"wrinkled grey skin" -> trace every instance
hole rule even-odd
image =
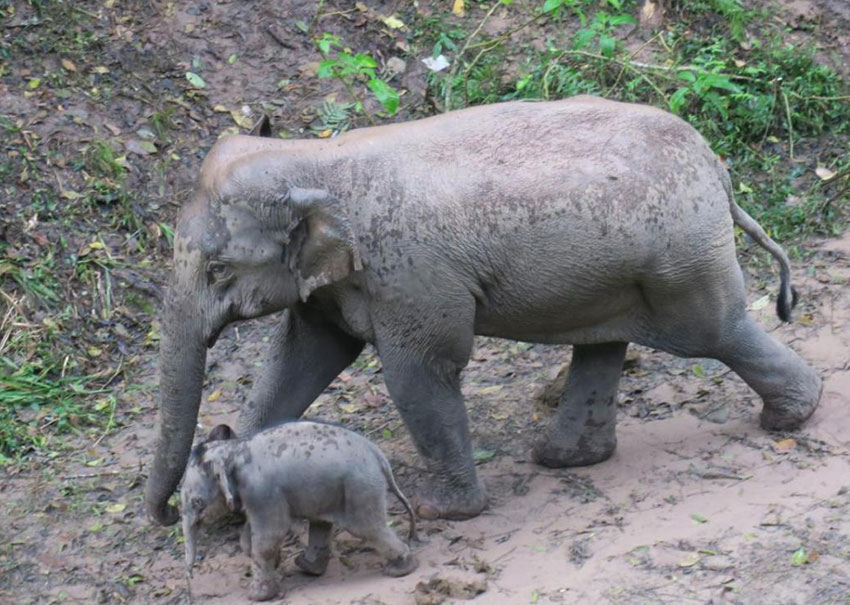
[[[323,575],[329,561],[331,536],[334,525],[371,542],[386,559],[385,573],[392,576],[407,575],[417,568],[417,562],[410,550],[387,525],[386,491],[389,487],[406,508],[410,519],[409,540],[416,540],[415,518],[411,505],[397,486],[387,459],[377,447],[362,436],[337,426],[311,422],[291,422],[265,430],[246,440],[237,440],[228,426],[220,425],[213,430],[209,438],[192,451],[181,489],[181,497],[187,568],[189,575],[196,556],[197,529],[201,523],[213,521],[228,511],[244,512],[247,517],[242,536],[242,548],[251,557],[253,573],[249,596],[252,600],[267,600],[279,595],[280,588],[276,570],[279,563],[281,547],[294,519],[310,520],[308,548],[296,558],[296,565],[311,575]]]
[[[534,446],[535,460],[550,467],[592,464],[610,457],[615,449],[616,390],[628,342],[635,342],[686,357],[711,357],[725,362],[763,398],[762,426],[768,429],[795,429],[813,413],[821,393],[821,378],[792,351],[769,336],[746,314],[746,292],[735,252],[733,223],[741,227],[780,261],[781,286],[777,311],[787,321],[793,304],[788,258],[733,201],[729,176],[700,135],[681,119],[653,108],[582,96],[558,102],[501,104],[472,108],[418,121],[353,131],[330,140],[277,140],[236,135],[217,142],[203,163],[196,197],[182,211],[175,234],[174,272],[163,313],[161,349],[161,435],[147,489],[148,510],[162,524],[177,520],[166,501],[180,480],[189,452],[201,394],[206,349],[229,322],[287,309],[271,338],[268,354],[239,421],[244,434],[300,415],[367,342],[377,346],[389,392],[436,479],[418,497],[419,514],[463,519],[480,513],[487,498],[475,471],[459,378],[478,334],[542,343],[569,343],[575,346],[569,380],[553,422]]]

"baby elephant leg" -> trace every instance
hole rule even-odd
[[[256,601],[265,601],[275,598],[281,590],[277,574],[277,567],[280,561],[280,550],[289,526],[288,522],[282,527],[278,526],[270,529],[262,524],[254,524],[251,528],[251,555],[253,579],[249,591],[249,599]]]
[[[240,534],[240,546],[244,554],[250,557],[251,555],[251,536],[250,525],[248,521],[246,520],[241,529]]]
[[[301,570],[310,575],[319,576],[325,572],[329,562],[331,550],[330,543],[332,533],[333,525],[327,522],[314,520],[309,523],[308,547],[296,557],[295,563]]]
[[[385,526],[381,526],[374,529],[369,536],[365,536],[386,559],[387,563],[384,568],[384,573],[389,576],[398,577],[407,575],[415,570],[418,566],[418,562],[411,552],[409,547],[399,539],[395,532]]]

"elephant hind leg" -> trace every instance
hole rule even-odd
[[[733,328],[725,333],[719,351],[712,355],[730,367],[762,398],[764,404],[760,420],[761,426],[768,430],[793,430],[803,424],[812,414],[820,401],[822,390],[822,381],[816,371],[808,365],[790,348],[771,337],[751,318],[744,316]]]
[[[322,521],[311,520],[309,524],[308,545],[304,552],[300,553],[295,560],[295,564],[304,572],[309,575],[320,576],[326,571],[330,558],[331,551],[330,544],[333,525],[330,523]]]
[[[533,454],[535,462],[551,468],[589,465],[608,459],[616,449],[616,401],[617,389],[628,345],[625,341],[590,345],[575,345],[566,387],[561,397],[555,418],[543,437],[534,445]]]

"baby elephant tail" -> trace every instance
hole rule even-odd
[[[410,522],[408,538],[408,542],[417,542],[418,538],[416,530],[416,523],[414,511],[409,501],[400,489],[395,480],[389,462],[384,454],[378,450],[377,452],[384,475],[391,489],[394,494],[404,506],[408,513]]]
[[[773,240],[768,236],[764,230],[751,216],[738,206],[732,197],[730,191],[730,203],[731,215],[734,223],[744,231],[763,248],[776,258],[780,265],[780,289],[776,308],[777,314],[782,321],[791,322],[791,312],[797,302],[797,292],[790,284],[790,263],[785,251]]]

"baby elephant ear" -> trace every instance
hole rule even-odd
[[[241,509],[241,500],[237,488],[234,469],[223,460],[219,458],[212,462],[212,467],[213,473],[218,481],[219,487],[223,493],[228,510],[232,512],[239,512]]]
[[[304,301],[318,288],[343,279],[354,271],[362,269],[356,238],[349,219],[341,202],[324,189],[304,189],[293,186],[289,192],[289,200],[296,215],[301,218],[306,227],[292,243],[299,251],[290,258],[291,267],[298,276],[299,297]]]
[[[236,436],[233,430],[226,424],[220,424],[212,429],[206,441],[208,442],[224,440],[235,439]]]

